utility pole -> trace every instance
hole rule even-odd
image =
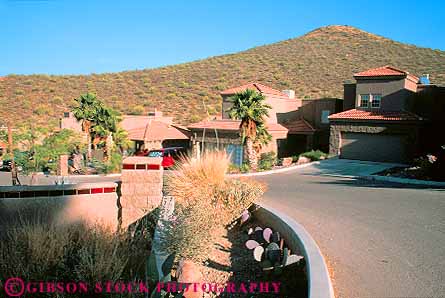
[[[20,180],[19,182],[18,176],[17,169],[15,165],[14,155],[13,148],[13,140],[11,123],[8,123],[8,141],[9,153],[11,157],[11,169],[12,181],[12,185],[20,185]]]

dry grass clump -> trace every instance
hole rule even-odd
[[[94,226],[85,226],[81,224],[63,225],[56,225],[40,221],[27,222],[23,221],[14,226],[0,226],[1,231],[0,236],[0,278],[19,276],[25,280],[83,281],[93,284],[101,281],[134,280],[144,280],[144,262],[150,251],[152,237],[142,233],[132,236],[127,233],[112,233],[98,225]]]
[[[165,249],[171,252],[176,252],[179,256],[197,261],[202,261],[208,258],[208,254],[214,238],[213,232],[220,226],[226,226],[239,217],[242,211],[248,208],[260,198],[264,191],[264,186],[257,182],[246,180],[240,180],[230,179],[225,176],[230,163],[229,159],[225,152],[209,152],[199,160],[185,159],[179,167],[177,172],[168,177],[167,191],[175,198],[176,205],[173,220],[165,223],[166,229],[164,243]]]

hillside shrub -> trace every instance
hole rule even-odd
[[[144,107],[140,105],[138,105],[134,106],[130,111],[129,114],[132,115],[143,115],[145,111],[145,108]]]

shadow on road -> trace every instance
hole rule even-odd
[[[424,185],[418,185],[398,183],[392,182],[374,181],[370,181],[365,179],[355,178],[348,178],[346,179],[342,177],[337,176],[338,180],[322,181],[313,181],[308,183],[314,184],[335,185],[339,185],[357,187],[366,187],[385,188],[408,189],[426,189],[434,191],[445,191],[445,188],[441,188]],[[336,176],[323,175],[328,177],[335,178]]]

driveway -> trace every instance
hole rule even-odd
[[[351,177],[358,175],[368,175],[393,165],[343,160],[328,160],[316,165],[283,173],[254,178],[266,182],[269,188],[266,194],[264,203],[286,213],[304,226],[319,245],[329,264],[337,298],[370,297],[441,297],[445,292],[445,190],[440,190],[411,188],[400,185],[363,181]]]

